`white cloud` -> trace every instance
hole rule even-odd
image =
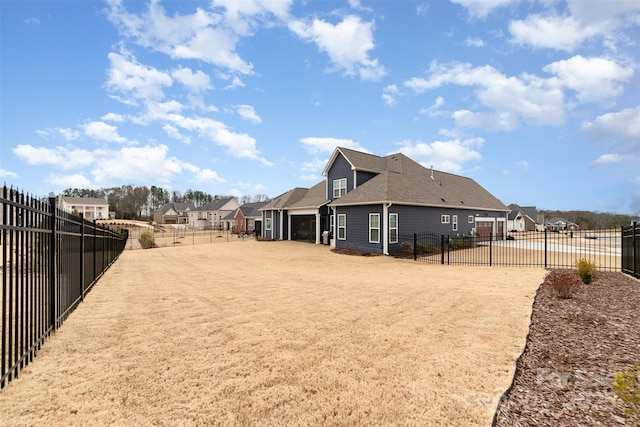
[[[613,153],[609,154],[605,154],[600,156],[600,157],[590,164],[590,167],[599,167],[608,165],[621,162],[625,159],[621,155]]]
[[[494,10],[498,8],[508,4],[512,2],[512,0],[450,0],[454,3],[457,3],[465,8],[471,17],[476,18],[484,18],[490,14]]]
[[[182,172],[185,166],[182,162],[175,158],[167,156],[168,152],[168,146],[160,144],[161,145],[147,145],[139,147],[123,147],[119,150],[96,150],[96,156],[101,159],[95,163],[92,173],[96,184],[106,186],[119,182],[128,182],[132,181],[168,183],[173,176]]]
[[[599,116],[593,121],[584,122],[581,128],[587,135],[591,139],[604,141],[612,143],[618,149],[625,152],[631,153],[635,152],[636,154],[640,152],[640,107],[624,109],[618,112],[607,113]]]
[[[445,101],[442,96],[438,96],[432,105],[426,108],[424,108],[420,110],[420,114],[424,114],[430,117],[437,117],[442,115],[444,113],[439,109],[444,105]]]
[[[481,156],[477,149],[483,145],[485,139],[479,138],[472,138],[470,139],[457,139],[446,141],[436,141],[429,143],[419,141],[415,142],[411,141],[401,141],[396,143],[400,148],[401,152],[426,167],[434,166],[437,169],[454,173],[460,173],[465,163],[473,161],[479,161]]]
[[[369,151],[365,149],[357,142],[350,139],[344,139],[329,137],[307,137],[300,139],[304,147],[310,154],[327,153],[332,153],[336,147],[343,147],[365,152],[369,153]]]
[[[81,149],[69,149],[62,147],[49,148],[43,147],[35,147],[31,145],[26,145],[20,144],[13,148],[13,153],[18,157],[30,165],[49,165],[54,166],[58,169],[69,170],[67,169],[81,168],[90,165],[94,162],[94,156],[92,152]]]
[[[191,140],[188,136],[182,135],[178,129],[174,126],[168,124],[163,126],[163,129],[168,136],[174,139],[181,141],[187,145],[191,145]]]
[[[211,82],[209,76],[203,72],[199,70],[195,72],[188,68],[181,67],[171,72],[171,76],[185,86],[190,92],[199,93],[211,88]]]
[[[597,57],[585,58],[581,54],[565,60],[558,61],[545,66],[543,70],[557,75],[564,86],[576,91],[579,100],[585,102],[601,102],[620,95],[624,89],[623,84],[629,81],[634,73],[633,67],[624,67],[611,60]]]
[[[236,111],[243,119],[251,122],[257,124],[261,124],[262,120],[257,114],[253,106],[247,105],[236,105]]]
[[[487,65],[473,68],[471,64],[455,62],[450,64],[440,64],[433,62],[428,70],[429,78],[414,77],[404,82],[404,86],[418,93],[450,84],[477,87],[476,95],[482,106],[489,108],[489,112],[473,112],[466,110],[459,111],[454,118],[458,120],[460,125],[490,129],[501,129],[503,125],[508,125],[505,130],[514,130],[520,120],[531,125],[560,125],[564,123],[564,96],[556,79],[544,79],[528,74],[524,74],[518,77],[508,77]]]
[[[8,170],[1,168],[0,169],[0,177],[7,178],[17,178],[18,176],[18,174]]]
[[[567,51],[573,51],[582,44],[585,40],[598,35],[602,31],[599,25],[590,25],[584,26],[577,20],[573,17],[530,15],[525,20],[513,21],[509,24],[509,29],[513,37],[512,42],[521,45],[530,45],[536,48],[549,48]]]
[[[108,124],[100,121],[94,121],[88,123],[83,126],[84,131],[86,135],[92,138],[99,140],[110,142],[124,143],[127,142],[126,138],[120,136],[117,131],[117,127]]]
[[[112,91],[125,96],[119,100],[128,104],[135,104],[137,100],[160,100],[164,98],[163,86],[172,86],[172,79],[169,74],[158,70],[150,66],[145,66],[137,62],[131,53],[126,52],[123,54],[113,53],[109,53],[110,67],[108,75],[107,87]]]
[[[57,128],[40,129],[35,131],[39,136],[45,139],[48,139],[57,135],[61,136],[64,140],[70,141],[77,140],[81,135],[79,131],[70,128],[66,128],[56,127]]]
[[[293,0],[264,1],[258,0],[245,0],[241,1],[233,0],[212,0],[212,5],[216,7],[224,7],[225,25],[233,29],[234,32],[241,35],[251,35],[260,21],[266,26],[271,26],[288,19],[289,13]]]
[[[386,73],[385,68],[379,64],[377,59],[371,59],[368,52],[374,48],[373,35],[373,22],[363,22],[358,16],[350,15],[343,18],[341,22],[335,25],[316,18],[310,23],[299,20],[289,22],[289,28],[302,39],[313,42],[318,46],[319,50],[327,53],[335,66],[329,71],[341,71],[346,75],[359,75],[361,79],[366,80],[379,81]]]
[[[416,6],[416,15],[421,16],[427,16],[429,12],[430,6],[428,2],[421,2],[423,3],[418,3]]]
[[[389,106],[395,106],[397,103],[397,99],[402,95],[398,88],[395,84],[384,87],[382,97],[385,103]]]
[[[567,0],[569,13],[552,10],[545,14],[533,14],[522,20],[512,21],[509,26],[512,37],[512,42],[522,45],[529,45],[535,48],[547,48],[568,51],[573,51],[582,45],[585,41],[598,37],[602,37],[606,46],[613,47],[620,42],[627,41],[627,36],[620,32],[628,27],[636,25],[640,22],[640,4],[635,1],[599,1]],[[629,43],[636,43],[633,39]]]
[[[210,169],[203,169],[196,173],[196,180],[201,183],[225,183],[226,179],[222,178],[214,171]]]
[[[67,175],[60,175],[52,174],[48,176],[45,180],[49,183],[57,186],[60,188],[94,188],[94,186],[84,175],[77,173],[73,174]]]
[[[128,13],[120,0],[110,0],[109,18],[122,35],[133,40],[138,45],[164,53],[175,59],[196,59],[229,70],[235,73],[248,74],[253,74],[253,66],[242,59],[235,51],[239,38],[236,32],[241,29],[230,20],[226,27],[223,15],[198,8],[193,14],[168,16],[158,1],[151,1],[147,10],[140,15]],[[244,3],[234,7],[232,2],[216,1],[217,4],[224,4],[228,9],[226,15],[228,20],[233,18],[234,11],[257,3],[252,1],[234,3]],[[278,4],[271,7],[278,8]]]
[[[486,46],[484,42],[481,38],[477,37],[470,37],[466,39],[465,40],[465,45],[469,47],[481,47]]]
[[[101,116],[101,120],[105,121],[120,122],[124,122],[126,118],[122,115],[117,113],[106,113],[108,114]]]

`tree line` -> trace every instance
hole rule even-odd
[[[563,211],[553,210],[540,210],[538,213],[544,215],[544,220],[548,221],[554,218],[563,218],[570,222],[577,224],[581,230],[615,228],[631,225],[631,221],[638,220],[638,218],[630,215],[602,212],[598,212],[578,210]]]
[[[161,187],[154,186],[148,187],[144,186],[122,185],[124,186],[96,189],[89,189],[69,188],[63,191],[64,196],[72,197],[107,198],[109,205],[109,210],[116,213],[116,218],[145,220],[153,218],[153,212],[167,203],[192,203],[196,208],[218,199],[234,197],[227,195],[212,195],[199,190],[188,189],[183,193],[179,191],[169,191]],[[246,195],[236,198],[239,204],[270,201],[269,197],[263,193],[255,195]]]

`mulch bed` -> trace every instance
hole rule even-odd
[[[614,373],[640,365],[640,281],[622,273],[600,272],[590,285],[581,285],[571,299],[556,298],[547,281],[540,286],[534,302],[530,327],[524,352],[518,361],[512,387],[505,395],[496,413],[494,426],[640,426],[640,414],[629,416],[623,413],[621,401],[613,402],[612,382],[616,379]]]

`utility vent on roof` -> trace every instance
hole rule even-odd
[[[442,200],[440,201],[445,202],[445,199],[443,198],[440,199]]]

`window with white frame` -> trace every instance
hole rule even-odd
[[[337,219],[337,236],[338,240],[345,240],[346,238],[346,214],[338,214]]]
[[[472,224],[474,221],[474,217],[473,215],[469,215],[468,218],[468,223]]]
[[[444,224],[449,224],[450,222],[450,215],[441,215],[441,223]]]
[[[390,213],[389,216],[389,243],[397,243],[398,241],[398,214],[396,213]]]
[[[458,229],[458,217],[457,215],[453,215],[452,218],[452,229],[453,231],[457,231]]]
[[[255,223],[253,219],[248,219],[248,230],[253,231],[255,228]]]
[[[265,228],[267,231],[271,231],[272,227],[272,219],[270,218],[266,218],[265,223]]]
[[[345,178],[340,178],[342,179],[337,179],[333,181],[333,198],[337,198],[341,197],[345,195],[347,191],[347,179]]]
[[[369,243],[379,243],[380,239],[380,214],[376,213],[370,213],[369,216]]]

